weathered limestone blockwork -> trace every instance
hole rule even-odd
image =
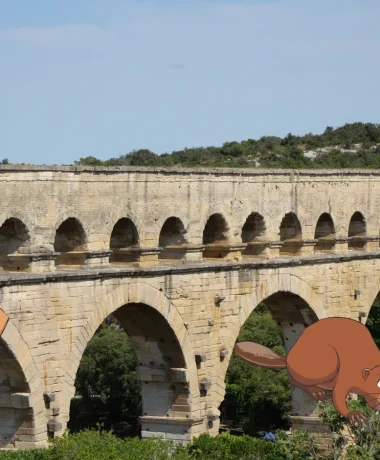
[[[144,437],[158,436],[184,443],[203,432],[217,434],[219,425],[219,408],[225,394],[225,376],[240,329],[257,305],[264,300],[283,330],[286,351],[290,349],[304,328],[321,318],[341,315],[358,320],[360,311],[367,314],[380,290],[379,210],[380,200],[380,171],[298,171],[154,170],[147,168],[0,167],[0,307],[10,318],[0,340],[0,447],[29,447],[45,445],[49,435],[61,435],[66,427],[77,369],[86,346],[100,324],[112,312],[129,334],[137,355],[143,400],[142,429]],[[298,390],[293,390],[294,425],[316,426],[315,403]]]
[[[62,272],[46,275],[15,275],[0,279],[2,307],[10,319],[2,338],[3,344],[11,349],[17,360],[1,361],[1,368],[9,374],[14,366],[19,367],[20,391],[29,393],[30,408],[27,414],[22,408],[3,413],[14,432],[7,435],[14,445],[46,441],[46,428],[55,407],[61,408],[55,421],[62,423],[61,435],[68,420],[70,400],[74,394],[74,381],[83,351],[99,324],[112,312],[126,329],[135,347],[140,367],[138,372],[142,382],[143,408],[142,420],[144,435],[151,436],[155,433],[167,438],[185,441],[205,430],[214,434],[218,431],[218,419],[210,421],[207,414],[217,411],[223,399],[225,389],[224,378],[240,328],[257,305],[265,299],[275,318],[283,326],[286,348],[290,347],[307,324],[328,316],[344,316],[358,319],[359,311],[368,312],[380,289],[380,252],[375,252],[370,260],[367,253],[356,253],[354,260],[342,261],[336,256],[317,264],[304,261],[302,266],[294,259],[268,261],[264,263],[212,264],[140,269],[133,269],[115,274],[114,270]],[[293,405],[295,415],[311,417],[316,406],[302,393],[295,390]],[[23,435],[12,420],[21,420],[29,429],[29,435]],[[54,403],[45,406],[43,394],[56,394]],[[2,389],[2,401],[9,397],[6,389]],[[210,382],[205,392],[202,388],[202,380]],[[198,366],[196,355],[206,356]],[[353,293],[359,286],[361,293],[358,299]],[[214,301],[219,296],[225,297],[219,304]],[[10,405],[3,403],[3,411]]]

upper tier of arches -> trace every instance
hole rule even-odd
[[[162,262],[185,261],[187,254],[199,251],[204,259],[224,258],[232,252],[240,252],[243,257],[267,257],[268,248],[273,251],[272,257],[278,250],[278,256],[295,255],[304,255],[323,252],[334,252],[336,244],[347,243],[347,250],[376,249],[379,245],[379,235],[368,236],[366,219],[361,211],[355,211],[347,222],[345,233],[341,230],[338,238],[335,222],[331,214],[326,212],[321,214],[312,229],[312,237],[305,238],[305,226],[310,236],[310,225],[306,222],[302,223],[295,212],[283,213],[276,233],[263,215],[254,211],[249,214],[238,230],[232,228],[224,213],[216,212],[209,215],[205,221],[200,235],[194,238],[194,231],[190,231],[191,223],[174,215],[167,217],[161,224],[156,236],[143,229],[143,224],[128,216],[122,217],[112,224],[107,223],[108,242],[103,248],[94,250],[91,244],[97,234],[93,228],[84,225],[78,217],[70,216],[59,222],[56,226],[50,251],[41,241],[42,251],[37,247],[31,235],[36,235],[21,219],[14,217],[6,218],[0,227],[0,265],[4,271],[25,270],[30,262],[32,256],[40,253],[49,254],[58,266],[85,265],[88,258],[100,258],[109,256],[109,261],[114,264],[135,263],[140,261],[141,254],[150,252]],[[146,244],[149,238],[154,244]]]

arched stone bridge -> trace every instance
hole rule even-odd
[[[219,408],[224,396],[226,371],[240,328],[259,303],[265,301],[276,320],[283,327],[285,347],[289,350],[304,328],[321,318],[332,316],[344,316],[364,321],[380,288],[379,238],[380,220],[380,171],[191,170],[177,169],[2,166],[0,170],[0,306],[8,319],[0,340],[0,447],[29,447],[45,445],[50,436],[62,434],[67,424],[77,369],[87,344],[103,320],[112,313],[128,332],[136,351],[143,403],[142,428],[144,437],[159,436],[185,442],[202,432],[218,433]],[[315,420],[315,406],[304,394],[293,390],[294,425],[311,427]]]

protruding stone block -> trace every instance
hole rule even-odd
[[[48,429],[49,432],[54,433],[58,432],[62,430],[62,423],[58,422],[57,422],[53,419],[51,420],[49,420],[47,425]]]
[[[219,295],[218,294],[215,298],[215,302],[217,306],[220,306],[220,303],[225,300],[225,296]]]
[[[222,348],[220,351],[220,356],[221,358],[225,358],[228,354],[229,353],[227,349],[226,348]]]
[[[213,408],[207,411],[207,417],[208,421],[215,421],[219,419],[220,417],[220,412],[217,408]]]
[[[112,251],[104,251],[101,250],[97,251],[89,251],[86,253],[86,257],[85,266],[90,269],[105,268],[109,267],[110,263],[109,261]]]
[[[161,252],[162,252],[162,248],[158,247],[154,248],[140,248],[140,252],[139,265],[141,267],[145,267],[154,266],[158,264],[158,257]]]
[[[212,382],[210,380],[206,379],[202,379],[200,382],[200,390],[203,391],[207,392],[211,387],[212,386]]]
[[[50,403],[55,401],[55,394],[53,393],[44,393],[44,398],[45,402]]]
[[[10,395],[11,406],[16,409],[27,409],[31,407],[30,400],[30,394],[28,393],[14,393]]]
[[[187,369],[177,368],[172,368],[171,371],[171,379],[173,383],[187,383],[189,380]]]
[[[196,363],[201,363],[206,361],[207,359],[207,355],[205,354],[196,354],[195,357]]]
[[[60,413],[60,407],[56,407],[52,409],[52,412],[53,416],[58,416]]]

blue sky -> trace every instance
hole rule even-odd
[[[0,157],[11,161],[40,164],[70,163],[83,156],[92,155],[102,159],[127,153],[133,149],[148,148],[158,153],[195,146],[220,145],[224,142],[271,135],[302,134],[309,132],[321,132],[329,125],[336,126],[355,121],[380,123],[380,0],[290,0],[256,1],[198,0],[194,1],[170,0],[0,0]]]

